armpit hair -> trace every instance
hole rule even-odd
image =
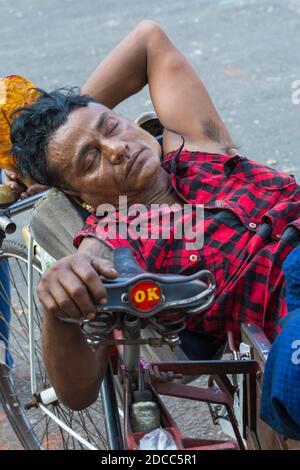
[[[202,125],[203,127],[203,132],[206,137],[215,142],[220,143],[222,139],[220,130],[218,126],[213,120],[209,119],[205,121],[204,121]]]
[[[235,155],[238,153],[239,147],[234,144],[230,145],[225,145],[227,144],[223,141],[221,132],[219,126],[211,119],[207,119],[207,120],[203,122],[202,126],[204,135],[209,139],[217,143],[224,144],[222,148],[225,155]]]

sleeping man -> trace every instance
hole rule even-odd
[[[182,336],[182,349],[190,359],[208,359],[215,356],[224,343],[227,331],[232,331],[238,345],[241,322],[255,323],[262,328],[272,342],[278,334],[280,318],[287,314],[282,266],[284,259],[300,242],[300,189],[293,177],[247,159],[238,153],[199,76],[159,26],[149,21],[143,21],[103,60],[78,93],[71,91],[42,92],[37,102],[22,111],[14,121],[11,131],[14,157],[22,173],[41,185],[53,186],[91,212],[79,233],[73,233],[76,253],[65,256],[43,275],[38,292],[45,311],[43,334],[43,354],[49,376],[59,398],[71,408],[82,409],[96,400],[106,364],[107,348],[101,345],[96,353],[90,350],[77,325],[62,323],[58,317],[94,318],[95,302],[104,303],[108,300],[99,275],[117,277],[112,260],[112,251],[118,246],[130,246],[138,262],[150,272],[189,274],[204,268],[210,270],[216,278],[217,290],[215,302],[201,317],[193,317]],[[128,206],[143,204],[147,212],[154,204],[177,205],[184,219],[184,205],[189,204],[193,213],[200,204],[204,206],[203,234],[204,241],[201,247],[188,248],[186,236],[177,237],[172,229],[168,238],[127,237],[110,234],[104,238],[101,228],[106,215],[100,214],[98,208],[105,204],[115,208],[116,226],[129,226],[133,219],[122,216],[120,202],[126,196]],[[137,93],[148,84],[154,109],[164,130],[162,147],[153,136],[112,109],[127,98]],[[61,234],[56,225],[49,221],[48,234],[60,244]],[[57,217],[63,227],[64,221],[57,207]]]

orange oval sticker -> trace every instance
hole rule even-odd
[[[129,298],[132,305],[138,310],[146,312],[153,310],[157,306],[161,299],[161,291],[158,285],[151,281],[140,281],[133,286],[130,292]]]

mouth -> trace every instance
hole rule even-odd
[[[143,147],[142,149],[134,153],[131,158],[127,163],[125,166],[125,177],[127,178],[131,170],[139,156],[140,156],[145,149]]]

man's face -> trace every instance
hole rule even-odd
[[[79,108],[71,112],[66,123],[57,130],[55,134],[49,142],[47,158],[49,166],[55,169],[61,180],[75,190],[67,192],[96,207],[102,203],[117,204],[119,195],[126,195],[129,202],[143,202],[143,193],[153,185],[160,172],[160,160],[161,148],[157,141],[147,132],[143,130],[125,118],[113,112],[101,104],[91,103],[87,107]]]

